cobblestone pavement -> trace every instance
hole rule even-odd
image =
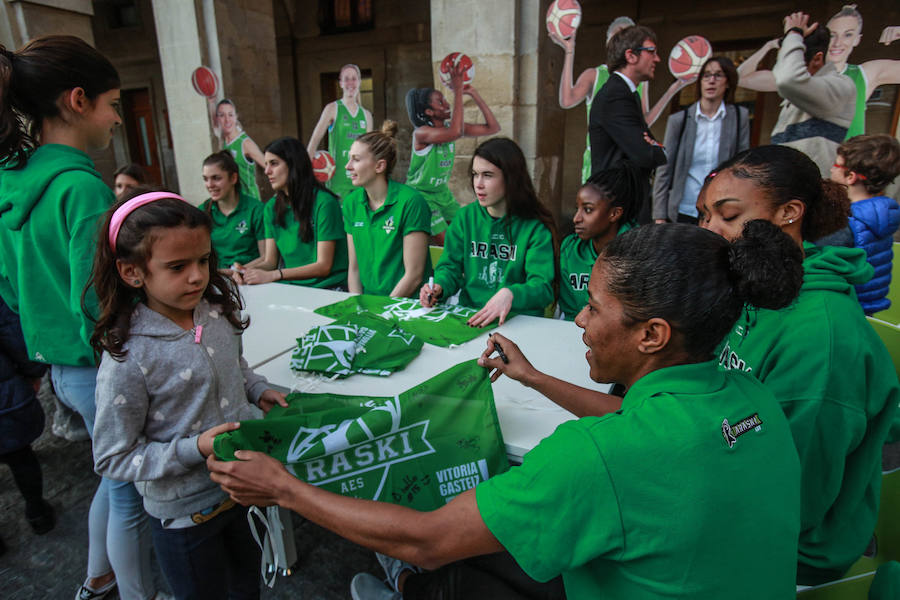
[[[87,558],[87,516],[90,502],[99,480],[93,472],[89,442],[69,442],[50,433],[53,411],[52,402],[43,390],[41,400],[48,418],[44,433],[33,446],[43,467],[45,496],[56,509],[58,522],[54,530],[43,536],[34,535],[25,521],[23,502],[7,468],[0,466],[0,534],[8,547],[7,553],[0,558],[1,597],[11,600],[71,599],[84,579]],[[262,600],[333,600],[349,598],[349,582],[357,571],[366,571],[381,576],[381,571],[372,553],[294,515],[294,528],[299,560],[292,576],[278,578],[273,589],[263,589]],[[886,469],[900,467],[900,443],[885,448],[884,465]],[[154,574],[161,589],[166,589],[157,569]]]
[[[100,479],[93,473],[89,442],[70,442],[51,434],[53,404],[43,392],[41,399],[48,417],[44,434],[32,445],[43,468],[45,498],[53,505],[57,515],[57,526],[46,535],[36,536],[24,519],[24,505],[8,469],[0,464],[0,533],[9,550],[0,559],[0,597],[9,600],[70,600],[83,581],[87,562],[87,517],[90,503]],[[342,539],[294,514],[293,518],[298,559],[293,575],[278,578],[273,589],[264,588],[261,599],[333,600],[350,598],[349,584],[355,572],[366,571],[381,576],[381,570],[372,552]],[[154,564],[156,581],[162,590],[167,589],[158,570]],[[119,598],[114,593],[107,598]]]

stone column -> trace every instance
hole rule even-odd
[[[157,35],[159,54],[162,70],[180,192],[185,198],[198,205],[207,197],[200,174],[200,165],[203,159],[213,151],[212,132],[206,99],[196,93],[191,82],[192,71],[202,65],[207,54],[204,50],[205,37],[202,33],[202,16],[198,14],[194,2],[182,0],[153,0],[152,4]]]
[[[550,79],[547,61],[543,59],[546,34],[542,19],[550,0],[529,0],[487,3],[480,0],[431,0],[431,39],[435,87],[447,94],[437,75],[441,59],[450,52],[459,51],[469,55],[475,64],[475,76],[473,84],[491,108],[501,125],[500,135],[514,139],[521,147],[534,177],[539,196],[555,214],[559,214],[559,190],[561,178],[558,162],[562,143],[561,118],[553,119],[554,113],[561,113],[556,102],[555,91],[540,82]],[[473,200],[467,172],[472,153],[481,139],[464,139],[456,143],[456,161],[450,186],[459,203],[466,204]],[[469,101],[465,111],[467,121],[481,120],[479,110]]]

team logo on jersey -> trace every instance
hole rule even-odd
[[[394,224],[394,216],[389,216],[382,227],[386,234],[390,234],[395,231],[396,228]]]
[[[247,220],[242,220],[236,225],[235,229],[238,233],[242,235],[246,233],[249,229],[249,227],[246,221]]]
[[[470,241],[470,257],[486,259],[497,259],[511,261],[515,261],[517,245],[503,244]]]
[[[723,419],[721,427],[722,434],[726,444],[729,448],[733,448],[737,440],[737,438],[751,430],[760,431],[763,423],[758,414],[758,412],[743,419],[734,425],[730,425],[727,418]]]
[[[582,291],[587,289],[588,284],[590,277],[590,273],[570,273],[568,276],[569,281],[572,289],[578,291]]]

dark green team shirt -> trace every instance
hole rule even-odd
[[[387,296],[404,275],[405,269],[403,262],[403,237],[411,233],[420,231],[430,235],[431,212],[422,196],[409,186],[389,180],[387,197],[384,204],[375,211],[370,210],[368,196],[361,186],[344,198],[342,210],[345,230],[352,237],[358,264],[363,293]],[[423,280],[431,274],[430,257],[426,251],[426,262]]]
[[[553,299],[554,257],[551,231],[538,219],[521,219],[517,217],[494,218],[476,201],[461,209],[447,231],[444,250],[435,270],[435,283],[441,285],[445,300],[461,289],[459,303],[465,306],[480,308],[501,288],[506,287],[513,293],[512,310],[519,314],[542,316],[545,308]]]
[[[270,200],[266,205],[264,211],[265,235],[266,239],[274,239],[279,252],[284,261],[285,268],[304,266],[317,261],[317,244],[321,241],[335,241],[334,257],[330,274],[326,276],[301,280],[290,280],[285,283],[321,288],[327,288],[346,285],[348,262],[348,253],[341,215],[340,205],[336,197],[327,192],[320,190],[316,193],[315,204],[311,213],[312,239],[306,243],[300,237],[299,226],[291,209],[286,210],[284,217],[284,226],[277,225],[275,221],[275,199]]]
[[[244,264],[259,257],[259,247],[258,242],[265,239],[265,231],[263,219],[263,203],[241,192],[236,208],[228,215],[223,214],[217,203],[208,199],[201,204],[199,208],[208,212],[213,223],[211,237],[212,245],[218,256],[219,268],[230,268],[235,262]]]
[[[787,422],[772,393],[746,374],[720,372],[713,361],[658,369],[639,379],[626,394],[620,411],[601,417],[589,417],[566,422],[524,457],[522,465],[478,485],[476,492],[477,509],[489,530],[532,578],[544,582],[562,573],[568,599],[653,600],[680,598],[746,600],[787,600],[795,598],[795,563],[799,525],[799,463]]]
[[[563,240],[560,250],[560,274],[561,278],[558,303],[563,320],[573,321],[582,308],[588,303],[588,295],[587,288],[592,268],[598,256],[593,244],[592,240],[583,240],[573,233]],[[621,235],[634,227],[634,223],[626,223],[619,228],[617,235]]]

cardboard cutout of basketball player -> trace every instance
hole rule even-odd
[[[850,77],[857,89],[855,117],[848,130],[847,139],[865,133],[865,116],[866,102],[878,86],[889,84],[900,84],[900,60],[886,59],[869,60],[859,65],[848,64],[851,52],[861,42],[863,19],[855,4],[845,6],[828,21],[827,26],[831,35],[831,39],[826,60],[834,65],[837,71]],[[770,51],[779,47],[781,36],[770,41],[749,57],[737,68],[740,76],[739,85],[748,89],[761,92],[776,92],[774,76],[770,70],[758,70],[758,65]],[[888,26],[882,30],[879,43],[889,45],[900,38],[900,26]]]
[[[584,101],[586,106],[586,115],[590,115],[593,98],[607,80],[610,74],[606,64],[601,64],[596,67],[583,71],[573,83],[576,28],[567,40],[551,31],[548,36],[558,45],[564,49],[565,53],[559,88],[559,106],[565,109],[572,108]],[[650,110],[649,103],[649,82],[643,82],[639,87],[644,118],[648,126],[652,126],[673,97],[683,88],[697,79],[693,77],[685,79],[676,79]],[[613,20],[607,29],[606,42],[622,29],[636,23],[629,17],[621,16]],[[582,183],[591,175],[590,143],[588,138],[583,160]]]
[[[350,147],[355,139],[373,129],[373,117],[370,111],[360,104],[361,71],[356,64],[346,64],[339,70],[339,85],[342,91],[342,97],[325,105],[307,145],[307,150],[311,159],[315,162],[318,147],[327,130],[328,133],[328,151],[335,163],[335,170],[328,182],[329,189],[338,195],[343,197],[354,189],[346,171]]]

